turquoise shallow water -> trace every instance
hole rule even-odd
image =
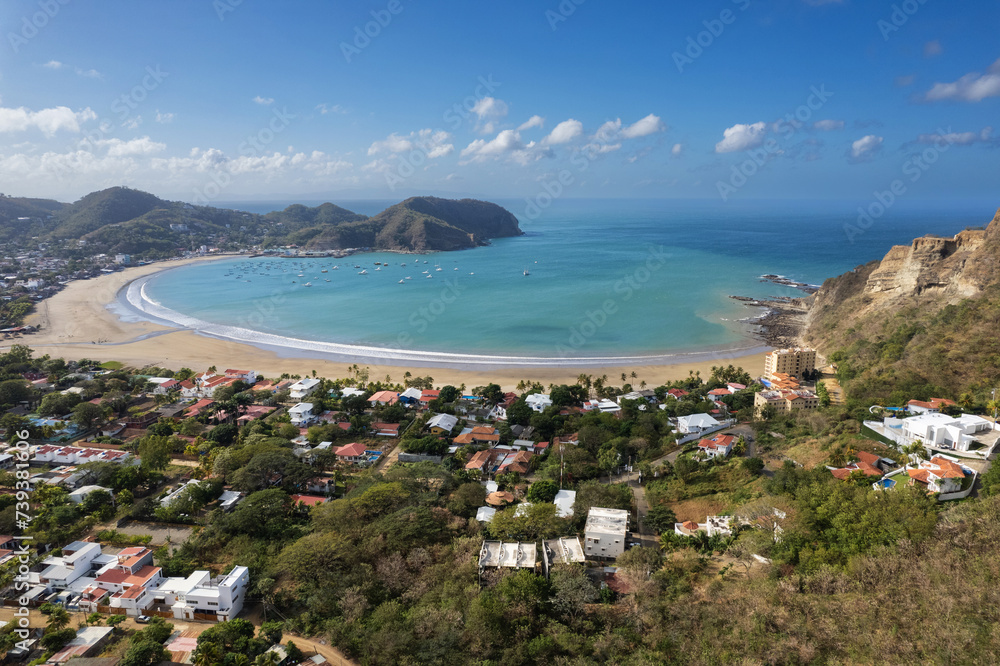
[[[576,358],[667,354],[706,350],[730,350],[755,347],[742,320],[759,314],[728,297],[734,294],[754,297],[799,296],[802,292],[759,281],[760,274],[775,273],[812,284],[883,255],[891,245],[926,233],[953,234],[967,226],[985,224],[993,213],[982,208],[935,210],[927,207],[893,210],[850,244],[842,226],[858,217],[851,204],[753,203],[736,208],[712,203],[652,201],[559,201],[537,219],[520,221],[526,236],[496,240],[491,246],[457,252],[414,255],[371,253],[340,259],[229,259],[192,265],[156,275],[145,284],[145,295],[164,307],[208,323],[309,340],[378,347],[454,353]],[[380,211],[383,202],[341,202],[365,214]],[[265,212],[283,204],[240,205],[242,209]],[[524,202],[500,202],[518,215]],[[390,264],[376,271],[376,261]]]

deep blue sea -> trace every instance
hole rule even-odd
[[[761,313],[730,298],[733,294],[756,297],[801,296],[800,291],[760,281],[761,274],[772,273],[815,284],[883,255],[889,248],[925,234],[952,235],[966,227],[986,225],[995,212],[984,205],[900,202],[850,241],[844,227],[858,221],[857,202],[766,202],[734,203],[649,200],[559,200],[535,220],[524,217],[525,201],[499,201],[521,220],[525,236],[495,240],[490,247],[430,255],[361,254],[342,259],[231,259],[192,265],[158,274],[145,285],[147,296],[167,308],[202,321],[310,341],[464,354],[496,354],[568,358],[669,354],[705,350],[734,350],[758,345],[748,337],[746,320]],[[335,201],[340,206],[373,215],[392,201]],[[282,208],[290,202],[235,203],[222,204],[258,213]]]

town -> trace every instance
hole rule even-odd
[[[666,564],[685,577],[735,577],[794,563],[799,570],[818,571],[904,535],[926,538],[935,505],[1000,490],[988,461],[997,446],[996,403],[920,396],[899,405],[846,405],[836,369],[808,348],[775,349],[766,356],[764,374],[755,378],[733,364],[650,389],[637,371],[616,378],[581,374],[575,384],[543,386],[526,378],[511,392],[498,386],[438,386],[431,376],[371,377],[370,368],[351,365],[343,378],[285,376],[265,379],[252,369],[126,368],[113,361],[52,359],[17,343],[0,357],[2,418],[8,448],[0,457],[0,549],[8,658],[58,665],[79,657],[113,654],[110,663],[209,662],[236,648],[256,663],[348,663],[348,658],[387,662],[395,647],[375,655],[355,623],[378,597],[393,599],[439,566],[475,585],[482,595],[509,598],[516,588],[544,583],[553,610],[570,628],[604,604],[642,615],[637,605],[665,583],[652,574]],[[510,606],[497,611],[511,622],[538,622],[540,611]],[[333,595],[340,599],[335,628],[319,621]],[[882,503],[863,525],[849,520],[871,500]],[[22,607],[45,621],[18,623]],[[819,510],[837,501],[841,514]],[[331,645],[310,639],[324,631]]]

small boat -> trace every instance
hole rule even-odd
[[[438,271],[442,271],[443,269],[439,267],[437,269],[436,267],[436,272]]]
[[[475,275],[475,273],[474,272],[470,272],[469,275]]]
[[[305,274],[301,273],[296,276],[298,277],[304,277],[304,275]]]
[[[363,269],[357,274],[362,275],[366,275],[368,274],[367,270]]]
[[[433,275],[429,274],[426,277],[429,279],[433,278]]]
[[[398,284],[404,284],[405,282],[405,280],[399,280]]]
[[[530,274],[530,273],[526,267],[523,272],[524,277],[525,276],[529,276]]]
[[[405,267],[406,265],[406,263],[401,263],[400,266]]]
[[[379,266],[374,270],[379,271],[381,270],[381,266]]]
[[[408,276],[404,279],[409,280],[413,279],[411,278],[413,277]]]
[[[338,270],[340,266],[336,265],[334,266],[333,266],[332,270]]]
[[[332,281],[329,279],[325,279],[325,282],[329,282],[328,283]]]
[[[460,269],[457,267],[455,267],[454,270],[457,271]]]
[[[321,273],[327,273],[328,271],[328,269],[323,269],[322,268]]]
[[[311,287],[312,285],[312,283],[310,282],[308,282],[303,285],[305,287]]]

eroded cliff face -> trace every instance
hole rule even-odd
[[[965,230],[953,238],[925,237],[915,239],[911,244],[893,247],[881,261],[867,264],[835,278],[828,279],[812,300],[803,337],[806,342],[822,348],[838,347],[842,345],[845,332],[856,329],[860,332],[878,315],[896,313],[912,307],[936,311],[943,307],[978,295],[988,286],[1000,282],[1000,209],[985,230]]]

